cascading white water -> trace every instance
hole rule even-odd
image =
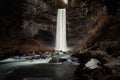
[[[66,51],[67,51],[67,47],[66,34],[66,9],[58,9],[57,18],[57,22],[56,35],[56,50],[58,50],[61,51],[59,50]]]

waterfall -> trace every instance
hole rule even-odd
[[[59,50],[66,51],[67,51],[67,47],[66,34],[66,9],[58,9],[57,18],[57,22],[56,35],[56,50],[58,50],[61,51]]]
[[[68,4],[68,0],[63,0],[65,4]]]

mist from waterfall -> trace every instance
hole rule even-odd
[[[61,51],[59,50],[65,51],[69,50],[67,48],[66,33],[66,9],[58,9],[57,18],[57,22],[56,35],[56,48],[54,49]]]

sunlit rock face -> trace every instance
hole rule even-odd
[[[5,49],[9,49],[9,51],[7,52],[14,50],[19,50],[19,48],[23,48],[21,49],[24,50],[23,46],[25,45],[25,51],[30,50],[45,48],[40,46],[43,45],[50,46],[54,47],[56,30],[57,9],[60,8],[65,8],[66,6],[66,5],[63,0],[20,0],[22,1],[16,0],[11,1],[5,0],[1,0],[0,3],[0,22],[1,20],[0,27],[0,37],[1,35],[0,41],[0,45],[1,49],[0,50],[5,53]],[[120,2],[116,0],[111,2],[108,0],[92,0],[94,1],[88,0],[69,0],[68,4],[67,4],[67,17],[67,38],[68,46],[73,47],[73,45],[75,49],[78,49],[90,47],[97,42],[102,45],[103,44],[109,41],[112,45],[115,41],[118,42],[119,27],[119,6]]]

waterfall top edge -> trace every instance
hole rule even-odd
[[[68,4],[68,0],[63,0],[65,4]]]
[[[60,10],[66,10],[66,8],[59,8],[61,9],[57,9]]]

